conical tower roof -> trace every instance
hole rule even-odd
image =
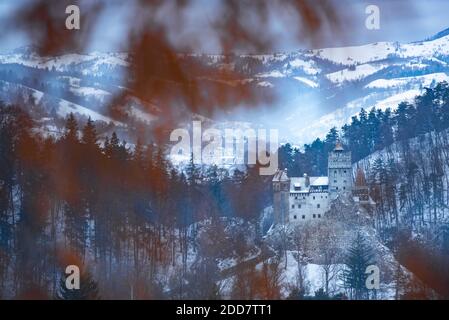
[[[334,150],[335,151],[343,151],[344,149],[340,141],[338,140],[337,140]]]
[[[355,184],[356,187],[363,187],[367,186],[365,175],[363,170],[359,167],[357,169]]]

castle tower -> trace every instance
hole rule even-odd
[[[273,200],[274,222],[276,224],[283,224],[288,222],[289,210],[290,179],[287,174],[287,169],[283,170],[277,170],[274,176],[272,181],[273,185]]]
[[[333,151],[330,152],[328,158],[328,168],[329,188],[330,198],[334,199],[340,194],[348,193],[352,191],[352,170],[351,151],[345,151],[343,147],[338,140]]]

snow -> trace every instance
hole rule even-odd
[[[266,88],[285,97],[288,105],[293,107],[286,112],[287,123],[281,137],[282,141],[296,139],[297,144],[307,143],[318,136],[322,136],[334,125],[340,126],[346,122],[363,107],[368,109],[377,105],[383,109],[390,104],[394,108],[401,97],[401,90],[417,90],[448,78],[447,74],[442,72],[448,67],[445,61],[449,55],[449,35],[435,40],[405,44],[390,42],[384,42],[340,48],[328,48],[313,50],[254,55],[240,55],[262,61],[263,69],[256,75],[248,75],[248,79],[237,81],[204,77],[205,80],[223,83],[234,87],[251,82],[260,88]],[[88,54],[71,54],[54,57],[39,57],[35,54],[16,51],[11,53],[0,55],[0,63],[16,63],[37,68],[55,68],[73,76],[61,77],[72,86],[71,91],[79,96],[92,97],[102,100],[115,92],[102,86],[83,84],[83,74],[97,75],[101,72],[116,74],[122,71],[113,67],[127,67],[129,63],[128,53],[107,53],[95,52]],[[219,55],[207,55],[208,61],[215,68],[233,68],[232,64],[225,64],[225,56]],[[288,79],[307,90],[295,90],[294,86],[280,86],[276,84],[282,79]],[[150,123],[152,115],[145,115],[133,110],[134,115]],[[327,59],[335,63],[330,71],[323,74],[324,66],[329,67],[329,63],[320,59]],[[412,99],[416,93],[412,91],[402,94],[407,99]],[[272,109],[281,110],[283,101],[274,104]],[[180,54],[180,56],[203,57],[201,53],[194,54]],[[95,109],[88,99],[84,107]],[[403,77],[405,72],[418,75],[412,77]],[[313,90],[321,87],[325,89],[318,94]],[[259,113],[263,121],[267,121],[265,114]],[[359,83],[350,83],[368,79],[370,80]],[[425,75],[421,74],[429,72],[438,72]],[[346,90],[332,90],[337,87]],[[139,110],[151,110],[143,107]],[[390,75],[397,78],[389,79]],[[350,84],[351,88],[343,87]]]
[[[312,184],[316,186],[322,186],[327,185],[329,184],[328,179],[328,177],[324,176],[320,176],[322,177],[317,177],[313,182]]]
[[[70,86],[79,87],[81,82],[81,79],[77,77],[65,76],[61,76],[60,79],[67,80]]]
[[[326,75],[327,78],[334,83],[339,84],[345,81],[353,81],[362,79],[375,73],[383,69],[388,66],[385,64],[365,64],[361,65],[355,66],[355,70],[351,70],[348,68],[332,73]]]
[[[297,76],[293,78],[307,85],[312,88],[318,88],[319,86],[319,84],[311,80],[304,77],[301,77]]]
[[[384,110],[388,108],[390,108],[393,110],[397,107],[399,103],[404,101],[407,102],[412,102],[416,96],[422,93],[422,90],[414,89],[415,90],[410,90],[393,95],[388,98],[385,99],[380,101],[375,104],[375,108]]]
[[[29,89],[33,91],[32,95],[35,100],[36,105],[37,104],[40,103],[40,102],[44,95],[44,93],[40,91],[33,89]]]
[[[306,61],[302,59],[297,58],[288,62],[292,68],[297,68],[303,70],[306,74],[311,75],[315,75],[321,72],[321,70],[320,69],[316,67],[316,63],[313,61]]]
[[[0,55],[0,64],[17,64],[29,67],[41,69],[54,69],[58,71],[66,71],[69,66],[78,65],[89,62],[94,62],[81,72],[86,75],[98,72],[100,67],[105,65],[109,67],[120,66],[125,67],[130,66],[128,62],[124,60],[125,58],[124,54],[93,53],[89,54],[69,54],[53,57],[41,57],[34,54],[26,55],[15,53],[17,54],[12,54]]]
[[[439,54],[447,54],[449,51],[449,37],[447,36],[431,41],[421,42],[405,44],[401,45],[399,51],[398,56],[403,58],[412,57],[431,57],[436,56]]]
[[[336,63],[346,65],[360,64],[364,64],[373,61],[386,59],[388,55],[395,52],[395,48],[393,43],[387,42],[379,42],[377,43],[364,45],[362,46],[355,46],[335,48],[327,48],[315,50],[311,51],[318,56]]]
[[[267,87],[271,88],[275,86],[271,83],[267,81],[263,81],[261,82],[260,82],[257,84],[258,86]]]
[[[435,73],[419,76],[409,77],[390,79],[378,79],[372,82],[365,86],[365,88],[372,89],[379,89],[392,88],[403,87],[410,84],[418,86],[420,85],[423,87],[428,87],[434,82],[438,83],[444,81],[449,81],[449,76],[444,73]]]
[[[111,122],[115,123],[117,125],[121,125],[121,123],[113,120],[110,118],[102,115],[97,112],[94,111],[79,105],[72,103],[66,100],[61,99],[59,103],[59,109],[57,110],[57,114],[62,117],[65,117],[71,113],[83,115],[87,117],[92,117],[90,118],[94,121],[103,121],[108,123]]]
[[[335,48],[326,48],[311,51],[319,57],[332,61],[337,64],[349,65],[356,64],[364,64],[369,62],[387,59],[391,55],[402,58],[421,57],[429,57],[429,58],[440,55],[447,55],[449,51],[449,36],[448,36],[429,41],[402,44],[391,42],[381,42],[359,46],[355,46]]]
[[[306,290],[306,294],[312,296],[320,289],[325,287],[325,282],[323,266],[318,264],[308,263],[304,267]],[[289,295],[288,287],[296,286],[298,278],[298,263],[294,255],[297,252],[291,251],[287,251],[287,265],[285,269],[283,268],[282,280],[283,286],[281,294],[285,297]],[[329,286],[332,290],[334,295],[344,291],[342,280],[335,276],[334,279],[330,280]],[[344,264],[335,264],[330,267],[336,270],[343,270],[345,266]],[[281,267],[285,265],[285,256],[280,263]]]
[[[273,71],[265,73],[261,73],[257,75],[256,76],[256,77],[263,78],[270,78],[268,77],[277,78],[281,78],[286,76],[278,70],[273,70]]]
[[[91,87],[71,87],[70,90],[73,93],[80,96],[94,96],[100,100],[107,96],[111,95],[110,93],[104,90]]]
[[[242,55],[242,57],[249,57],[257,59],[265,64],[269,62],[277,62],[286,60],[288,57],[288,55],[283,53],[277,53],[273,54],[266,54],[246,55]]]
[[[134,106],[132,106],[131,109],[131,115],[136,118],[144,122],[148,123],[148,124],[157,119],[157,118],[146,112],[145,112]]]
[[[224,259],[220,260],[219,260],[218,264],[217,264],[220,271],[222,271],[230,268],[236,265],[237,263],[237,259],[233,257],[232,257]]]
[[[427,64],[421,63],[409,62],[404,65],[412,70],[416,71],[425,69],[429,67],[429,65]]]

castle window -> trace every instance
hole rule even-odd
[[[297,218],[297,215],[294,215],[294,220],[298,219]]]
[[[342,182],[346,183],[348,181],[345,180]]]
[[[313,218],[316,218],[316,214],[313,214]]]
[[[337,180],[334,180],[334,183],[337,183]]]
[[[292,205],[292,209],[296,208],[294,207],[296,206]]]
[[[315,196],[313,196],[313,200],[315,200]]]
[[[305,219],[305,215],[302,215],[302,219]]]
[[[344,170],[344,173],[346,173],[346,170]]]
[[[301,204],[299,204],[298,206],[299,210],[301,208]]]
[[[321,218],[321,214],[318,214],[318,218]]]
[[[317,204],[317,208],[320,208],[320,204]]]
[[[303,198],[304,199],[306,199],[304,195]]]
[[[346,190],[346,187],[343,187],[343,190]]]
[[[298,200],[298,196],[295,196],[295,200]]]
[[[337,185],[336,190],[338,190],[338,186]]]
[[[337,174],[337,170],[336,171],[335,169],[334,174]]]

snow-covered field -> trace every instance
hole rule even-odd
[[[378,79],[367,84],[364,88],[373,89],[382,89],[395,88],[395,89],[404,87],[408,85],[410,86],[423,87],[429,87],[432,83],[436,83],[445,81],[449,81],[449,76],[445,73],[436,73],[430,74],[420,76],[410,77],[397,78],[393,79]]]
[[[349,68],[326,75],[327,78],[334,83],[339,84],[346,81],[355,81],[360,80],[377,72],[385,68],[388,65],[382,64],[364,64],[353,67],[356,69],[352,70]]]

